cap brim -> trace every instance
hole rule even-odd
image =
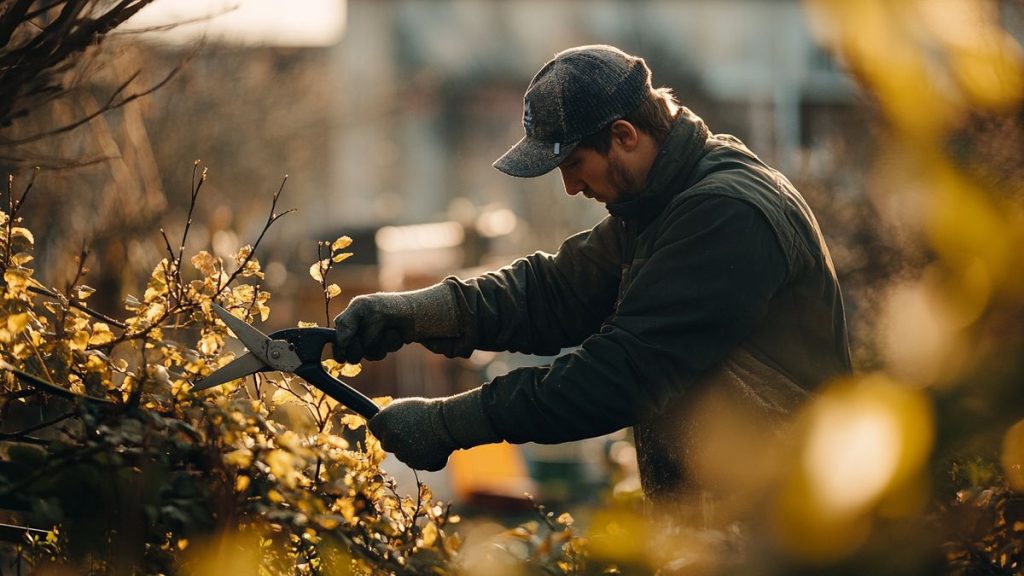
[[[524,178],[540,176],[549,172],[565,160],[575,147],[576,143],[567,144],[563,143],[556,144],[545,142],[525,136],[497,160],[492,165],[499,170],[511,176]]]

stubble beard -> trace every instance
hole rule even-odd
[[[639,183],[632,173],[630,173],[623,163],[619,162],[615,156],[609,155],[607,164],[608,180],[618,195],[614,203],[619,203],[627,201],[637,197],[641,193],[642,189]]]

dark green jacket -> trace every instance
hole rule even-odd
[[[699,430],[692,431],[686,409],[705,389],[730,389],[730,395],[770,415],[784,416],[821,382],[851,370],[842,298],[831,260],[813,214],[791,184],[731,136],[710,134],[701,119],[685,108],[651,169],[644,191],[635,200],[608,207],[611,214],[590,230],[567,238],[556,254],[536,253],[499,270],[470,280],[446,279],[456,295],[462,334],[448,354],[464,356],[477,349],[556,355],[564,348],[576,348],[546,366],[517,369],[482,386],[483,409],[499,435],[511,442],[554,443],[589,438],[634,425],[643,488],[648,496],[668,495],[691,486],[686,457]]]

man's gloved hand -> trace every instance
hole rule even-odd
[[[467,392],[446,398],[432,399],[414,397],[396,400],[384,408],[367,423],[368,428],[380,441],[383,448],[414,469],[437,471],[445,466],[450,455],[456,449],[500,441],[483,409],[479,388]]]
[[[333,354],[335,359],[340,362],[356,363],[363,359],[379,360],[408,343],[425,339],[445,338],[458,336],[458,328],[455,298],[451,288],[443,282],[417,291],[372,294],[355,297],[346,309],[335,318],[336,338]]]

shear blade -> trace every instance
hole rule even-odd
[[[193,393],[226,383],[235,380],[243,378],[247,376],[267,369],[268,365],[257,356],[250,352],[232,361],[226,365],[216,370],[204,378],[193,385],[191,392]]]
[[[248,350],[260,357],[263,362],[269,363],[269,359],[266,356],[267,347],[271,340],[268,336],[264,334],[259,330],[233,315],[227,310],[213,302],[212,307],[226,325],[245,346]]]

